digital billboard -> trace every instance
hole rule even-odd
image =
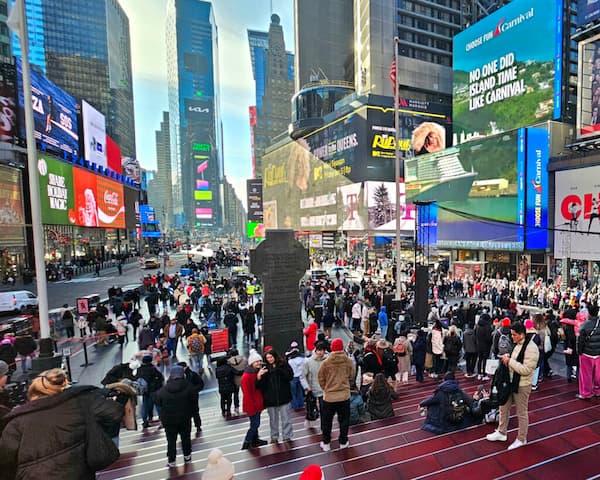
[[[526,151],[525,155],[526,163],[525,196],[526,207],[524,235],[526,250],[537,250],[546,249],[548,245],[548,200],[549,184],[548,173],[549,151],[549,135],[546,130],[534,128],[525,128],[526,138]]]
[[[364,200],[365,198],[368,220],[368,226],[370,230],[391,231],[395,231],[396,225],[396,203],[394,199],[396,195],[396,184],[393,182],[365,182],[364,187],[365,191]],[[415,209],[414,205],[406,203],[405,187],[404,183],[400,183],[400,230],[413,234],[415,226]]]
[[[247,237],[250,238],[261,238],[259,239],[265,238],[265,225],[259,222],[247,221]]]
[[[192,162],[194,170],[194,186],[193,184],[195,226],[199,227],[206,226],[212,226],[215,219],[214,203],[215,189],[218,188],[217,182],[214,181],[215,173],[214,169],[215,157],[211,143],[200,141],[194,141],[190,143]]]
[[[122,157],[121,161],[122,169],[122,174],[127,177],[131,179],[140,185],[142,181],[141,176],[141,167],[139,162],[137,159],[130,157]]]
[[[600,244],[598,240],[600,233],[600,166],[594,166],[583,168],[555,172],[555,210],[554,225],[555,229],[554,244],[554,257],[600,261]]]
[[[111,170],[119,174],[123,173],[122,172],[122,163],[121,151],[119,145],[115,142],[112,139],[109,135],[106,135],[106,145],[107,167]]]
[[[84,157],[87,160],[103,167],[107,167],[106,128],[105,116],[84,100],[82,100],[81,107],[82,116]]]
[[[21,182],[21,172],[17,169],[4,166],[0,166],[0,226],[2,233],[2,239],[6,242],[14,242],[13,245],[20,245],[24,244],[24,233],[25,219],[23,205],[23,192]]]
[[[247,219],[250,222],[255,222],[262,223],[263,219],[263,196],[262,179],[248,179],[246,184],[247,190],[247,206],[248,210]]]
[[[79,140],[77,116],[77,107],[75,99],[48,80],[40,73],[32,69],[31,74],[32,98],[31,98],[33,109],[35,138],[39,142],[46,144],[47,148],[57,151],[64,151],[70,154],[78,155],[79,145]],[[22,74],[22,63],[20,57],[16,57],[17,72],[19,87],[19,102],[21,119],[24,119],[24,100]],[[21,139],[26,139],[25,121],[19,121]]]
[[[76,223],[76,215],[75,211],[73,178],[71,165],[56,159],[43,155],[38,155],[37,167],[38,171],[41,204],[42,222],[46,224],[67,225]]]
[[[577,11],[577,24],[580,26],[593,22],[599,18],[600,18],[600,0],[578,0]]]
[[[578,43],[578,74],[577,129],[578,137],[581,138],[600,135],[600,34]]]
[[[498,133],[552,119],[559,119],[561,115],[562,44],[563,10],[562,0],[515,0],[455,36],[453,40],[454,81],[453,86],[453,127],[456,143],[461,143],[473,137]]]
[[[17,134],[17,109],[16,102],[17,96],[16,73],[15,66],[8,63],[0,63],[0,142],[13,143],[14,138]]]
[[[90,227],[100,227],[98,215],[97,176],[93,172],[78,168],[73,168],[73,180],[75,196],[76,225]]]
[[[405,164],[407,202],[426,201],[438,201],[438,245],[443,248],[478,248],[506,250],[523,248],[522,230],[517,226],[520,198],[524,200],[524,177],[519,176],[517,152],[517,131],[478,139],[439,152],[406,159]]]
[[[139,191],[134,189],[130,188],[124,186],[125,217],[126,228],[131,231],[135,230],[136,226],[136,223],[139,223]]]
[[[123,189],[123,185],[119,183],[102,176],[97,176],[98,216],[99,226],[103,227],[118,228],[125,228],[125,202]]]

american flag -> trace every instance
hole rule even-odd
[[[390,69],[390,75],[389,73],[390,80],[392,83],[392,89],[394,90],[396,86],[396,61],[394,57]]]

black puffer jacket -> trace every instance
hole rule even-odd
[[[368,393],[367,398],[368,411],[371,415],[371,419],[382,419],[392,417],[394,416],[394,412],[392,404],[392,399],[398,399],[398,393],[390,387],[385,384],[385,388],[379,388],[375,390],[371,388]]]
[[[166,383],[155,395],[155,401],[160,407],[160,418],[163,426],[176,425],[183,423],[191,419],[193,415],[198,409],[198,393],[185,378],[178,378],[176,379],[169,379]]]
[[[41,398],[16,408],[4,418],[6,426],[0,439],[0,476],[4,479],[35,480],[60,480],[67,479],[90,480],[95,479],[95,473],[90,470],[85,462],[84,446],[86,425],[84,407],[88,415],[92,415],[103,429],[108,432],[121,422],[124,408],[117,402],[105,399],[97,388],[92,386],[74,386],[56,395]]]
[[[491,349],[493,340],[492,337],[493,329],[489,315],[482,313],[475,329],[475,332],[478,352],[489,352]]]
[[[268,372],[263,375],[256,383],[263,395],[264,407],[280,406],[291,402],[292,397],[291,392],[291,385],[290,383],[293,378],[293,371],[286,361],[274,367],[268,366]]]
[[[577,350],[578,354],[585,354],[591,356],[600,356],[600,317],[593,318],[592,317],[582,324],[579,330],[579,336],[577,340]]]

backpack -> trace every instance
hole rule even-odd
[[[317,399],[312,392],[308,392],[305,398],[306,410],[306,420],[311,421],[317,420],[319,417],[319,412],[317,404]]]
[[[492,392],[492,396],[496,396],[498,405],[504,405],[513,393],[512,383],[511,383],[509,367],[502,362],[499,362],[498,368],[496,370],[491,384]],[[493,392],[495,388],[496,392]]]
[[[137,395],[144,395],[148,393],[148,383],[145,379],[140,377],[133,384],[134,387],[136,391]]]
[[[395,352],[397,356],[403,357],[406,355],[406,351],[404,342],[400,342],[394,346],[394,352]]]
[[[448,399],[449,407],[447,412],[446,419],[450,424],[456,425],[460,424],[463,420],[466,414],[467,406],[464,401],[463,394],[459,391],[455,391],[450,394]]]
[[[498,341],[498,356],[501,356],[505,354],[510,354],[512,350],[512,342],[508,335],[501,332]]]
[[[204,353],[204,343],[202,342],[203,338],[203,336],[201,339],[200,335],[196,335],[198,336],[191,336],[190,339],[188,348],[189,348],[190,353],[194,353],[195,354],[200,353]]]

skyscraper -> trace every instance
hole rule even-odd
[[[157,169],[154,181],[156,185],[156,193],[151,203],[165,215],[161,220],[164,224],[164,228],[171,228],[173,216],[172,201],[172,186],[171,182],[172,176],[171,168],[169,112],[163,112],[163,119],[160,125],[160,129],[155,132],[156,142],[156,157]]]
[[[295,91],[298,92],[303,86],[312,81],[321,80],[354,82],[354,41],[353,0],[328,0],[324,2],[320,0],[294,0],[295,16]]]
[[[220,187],[223,173],[222,150],[222,131],[220,125],[217,35],[217,28],[211,3],[200,0],[169,0],[167,7],[166,32],[170,135],[171,139],[171,159],[173,183],[173,206],[176,223],[190,227],[219,227],[222,223],[222,205]]]
[[[269,32],[247,31],[249,40],[256,95],[255,118],[251,120],[251,131],[253,146],[253,177],[260,176],[262,169],[261,159],[266,149],[276,136],[287,130],[290,121],[291,107],[290,101],[294,91],[294,72],[293,67],[294,55],[286,51],[282,27],[278,15],[272,14]]]
[[[47,78],[78,99],[85,99],[106,116],[107,133],[118,143],[124,156],[135,157],[135,128],[133,102],[129,21],[118,0],[31,0],[26,3],[32,50],[30,54],[30,62],[46,73]],[[13,50],[19,55],[18,38],[13,35]]]

